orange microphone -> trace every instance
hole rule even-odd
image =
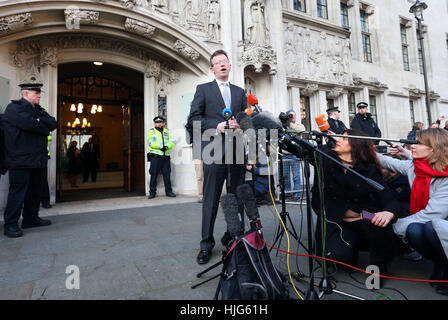
[[[325,118],[325,116],[326,115],[322,114],[316,117],[315,116],[315,120],[318,126],[320,131],[323,132],[327,132],[330,127],[329,123],[328,122]]]
[[[254,113],[253,109],[249,107],[248,107],[243,111],[248,115],[250,115]]]
[[[247,98],[248,101],[250,105],[254,107],[256,112],[260,112],[262,111],[260,107],[258,105],[258,100],[256,96],[252,94],[249,94]]]

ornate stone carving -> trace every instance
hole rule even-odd
[[[340,37],[330,35],[324,32],[319,32],[295,25],[291,22],[284,25],[284,53],[286,65],[290,66],[286,71],[288,77],[293,78],[317,81],[322,81],[344,85],[349,85],[352,83],[351,72],[351,63],[350,40]]]
[[[155,78],[159,78],[161,70],[160,62],[158,61],[153,60],[149,60],[146,65],[145,70],[145,76],[148,78],[154,77]]]
[[[125,30],[131,32],[144,36],[146,38],[150,39],[153,35],[156,29],[155,27],[147,23],[137,20],[129,18],[126,18],[125,25]]]
[[[163,73],[162,74],[159,80],[158,81],[156,91],[158,96],[163,97],[167,97],[167,96],[169,92],[169,77]]]
[[[194,61],[196,61],[199,57],[200,56],[199,53],[182,41],[181,40],[178,40],[174,43],[173,48],[174,50],[178,52],[185,57]]]
[[[0,18],[0,34],[6,32],[8,32],[13,31],[25,26],[30,25],[33,21],[33,19],[31,13],[22,13],[24,14],[19,14],[3,17]]]
[[[240,58],[240,62],[243,67],[244,68],[248,66],[253,66],[256,73],[260,73],[263,72],[263,66],[265,65],[269,67],[269,71],[268,71],[270,75],[275,75],[277,71],[277,56],[275,52],[270,45],[264,46],[242,45],[243,52]]]
[[[70,7],[64,11],[65,16],[66,26],[69,29],[79,29],[80,27],[80,23],[83,22],[91,24],[94,24],[98,22],[99,18],[99,12],[97,11],[79,10],[76,6],[72,6]]]
[[[301,95],[306,96],[310,96],[317,92],[319,89],[318,85],[316,84],[312,84],[308,83],[305,88],[300,89]]]
[[[53,67],[57,67],[58,49],[55,47],[47,47],[43,49],[43,50],[40,57],[40,64],[43,65],[49,65]]]
[[[342,93],[343,89],[339,87],[335,87],[333,88],[328,92],[327,93],[327,97],[332,98],[330,99],[335,99],[339,97]]]
[[[209,0],[208,5],[206,12],[207,20],[207,35],[208,39],[218,41],[220,37],[219,35],[220,27],[220,7],[219,0]]]
[[[137,0],[120,0],[120,4],[126,7],[127,8],[132,8],[138,5],[137,2]]]
[[[247,44],[253,44],[259,46],[263,46],[269,44],[269,30],[266,9],[265,4],[265,0],[245,0],[244,7],[244,42]]]
[[[180,81],[180,74],[179,72],[174,70],[170,70],[169,73],[169,78],[168,83],[171,84],[176,83]]]

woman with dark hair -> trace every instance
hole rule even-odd
[[[393,226],[394,232],[408,242],[419,253],[433,262],[434,268],[429,280],[448,280],[448,169],[448,131],[438,128],[431,128],[417,132],[416,139],[419,143],[411,145],[411,152],[397,145],[390,152],[406,159],[402,160],[380,155],[379,159],[384,167],[407,176],[411,188],[410,215],[397,221]],[[448,283],[441,283],[433,282],[432,285],[436,287],[438,293],[448,295]]]
[[[387,264],[394,254],[395,236],[391,224],[397,220],[399,209],[398,202],[388,188],[382,177],[380,164],[375,152],[373,142],[369,140],[337,137],[336,146],[331,150],[327,149],[327,153],[364,176],[379,183],[385,187],[382,191],[378,191],[363,180],[330,160],[323,158],[322,169],[324,177],[324,215],[325,223],[322,227],[322,219],[320,213],[320,201],[319,184],[316,179],[313,188],[312,207],[318,215],[316,238],[318,253],[324,254],[323,247],[327,257],[347,264],[356,265],[359,251],[367,249],[370,253],[370,264],[378,266],[382,275],[387,274]],[[343,135],[368,136],[359,130],[349,129],[344,131]],[[363,218],[362,214],[364,210],[372,213],[371,219]],[[324,230],[325,236],[321,237]]]

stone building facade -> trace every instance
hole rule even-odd
[[[184,126],[196,85],[213,79],[209,69],[209,57],[215,49],[224,49],[229,53],[232,69],[230,81],[257,95],[261,106],[275,114],[294,108],[307,128],[315,129],[314,117],[324,112],[328,105],[340,106],[343,120],[347,125],[356,111],[356,102],[367,101],[385,137],[404,138],[415,120],[428,124],[440,115],[448,115],[448,1],[432,1],[424,14],[424,34],[431,104],[428,111],[425,104],[425,90],[421,66],[422,59],[418,41],[416,20],[409,12],[410,3],[406,0],[109,0],[64,1],[28,0],[1,0],[0,5],[0,112],[4,111],[9,100],[20,97],[18,83],[31,73],[37,73],[45,85],[41,103],[53,116],[58,117],[61,106],[58,97],[58,70],[63,64],[99,61],[141,73],[143,133],[143,137],[152,126],[152,118],[160,112],[160,98],[167,103],[164,110],[170,127],[178,138],[173,157],[172,178],[174,191],[180,194],[194,194],[196,190],[194,167],[191,158],[191,146],[185,143]],[[56,199],[58,176],[58,159],[62,156],[57,143],[52,143],[51,150],[55,157],[49,160],[49,180],[52,202]],[[0,181],[0,209],[5,207],[8,184],[8,177],[3,175]],[[140,164],[144,169],[146,193],[149,185],[148,165]],[[146,142],[143,151],[149,151]]]

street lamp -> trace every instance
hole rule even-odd
[[[417,0],[410,8],[409,12],[414,14],[415,18],[418,23],[418,32],[421,50],[422,58],[422,63],[424,79],[425,89],[425,97],[426,105],[429,121],[429,126],[432,122],[431,117],[430,104],[430,100],[427,75],[426,64],[425,54],[424,47],[424,40],[422,27],[423,15],[423,11],[429,6],[425,2],[421,2]]]

